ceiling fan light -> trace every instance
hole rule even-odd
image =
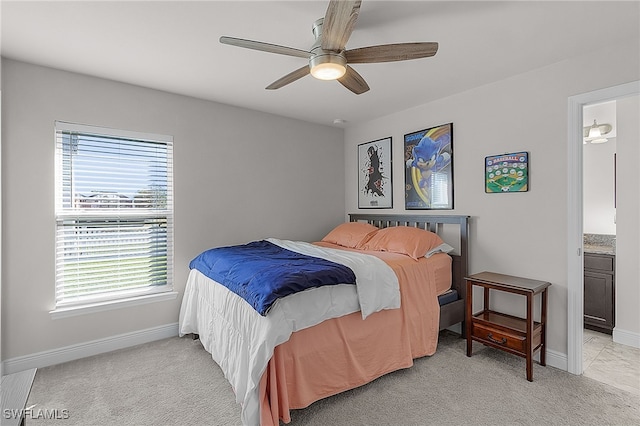
[[[322,80],[335,80],[341,78],[346,72],[346,59],[342,56],[335,54],[330,54],[326,55],[320,55],[310,58],[310,72],[313,77]]]
[[[346,72],[346,67],[339,64],[331,63],[325,63],[317,65],[311,69],[311,74],[316,78],[322,80],[335,80],[341,78]]]

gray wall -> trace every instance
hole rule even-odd
[[[2,360],[10,359],[177,322],[180,302],[188,271],[188,262],[203,249],[268,237],[310,241],[319,239],[334,226],[343,221],[345,211],[343,130],[110,81],[22,63],[3,58],[2,66]],[[175,288],[181,293],[176,300],[52,320],[49,313],[54,307],[54,120],[171,135],[174,139],[175,223]]]
[[[485,270],[549,281],[548,348],[556,357],[556,365],[566,363],[567,337],[568,228],[567,224],[568,100],[570,96],[637,80],[640,76],[640,42],[635,39],[590,54],[573,58],[414,108],[348,128],[345,134],[345,172],[347,180],[347,211],[357,211],[356,174],[356,156],[358,144],[389,135],[393,138],[393,166],[394,212],[404,213],[404,170],[403,134],[446,123],[453,122],[454,193],[455,209],[446,213],[471,215],[470,254],[470,274]],[[528,192],[504,194],[485,194],[484,189],[484,157],[516,151],[530,151],[530,188]],[[525,306],[523,299],[512,295],[494,294],[495,307],[511,314],[523,315]],[[638,259],[638,243],[635,239],[635,248],[629,248],[629,255]],[[635,185],[628,197],[637,201],[639,188]],[[593,56],[607,66],[593,66]],[[636,309],[634,317],[638,324],[640,319]]]

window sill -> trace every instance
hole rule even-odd
[[[57,319],[76,316],[98,312],[117,309],[145,304],[177,299],[178,292],[172,291],[154,294],[134,297],[124,299],[73,306],[60,308],[55,309],[49,312],[52,319]]]

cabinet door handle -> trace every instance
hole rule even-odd
[[[487,338],[491,341],[495,343],[503,345],[506,344],[507,340],[507,339],[503,337],[501,340],[495,339],[492,334],[493,333],[488,333]]]

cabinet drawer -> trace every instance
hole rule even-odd
[[[525,336],[507,333],[496,329],[475,323],[472,323],[472,332],[473,336],[486,341],[491,342],[497,345],[509,348],[522,353],[525,353],[526,349],[526,341]]]
[[[614,272],[614,257],[607,255],[601,255],[585,254],[584,259],[584,267],[589,269],[593,269],[610,272]]]

